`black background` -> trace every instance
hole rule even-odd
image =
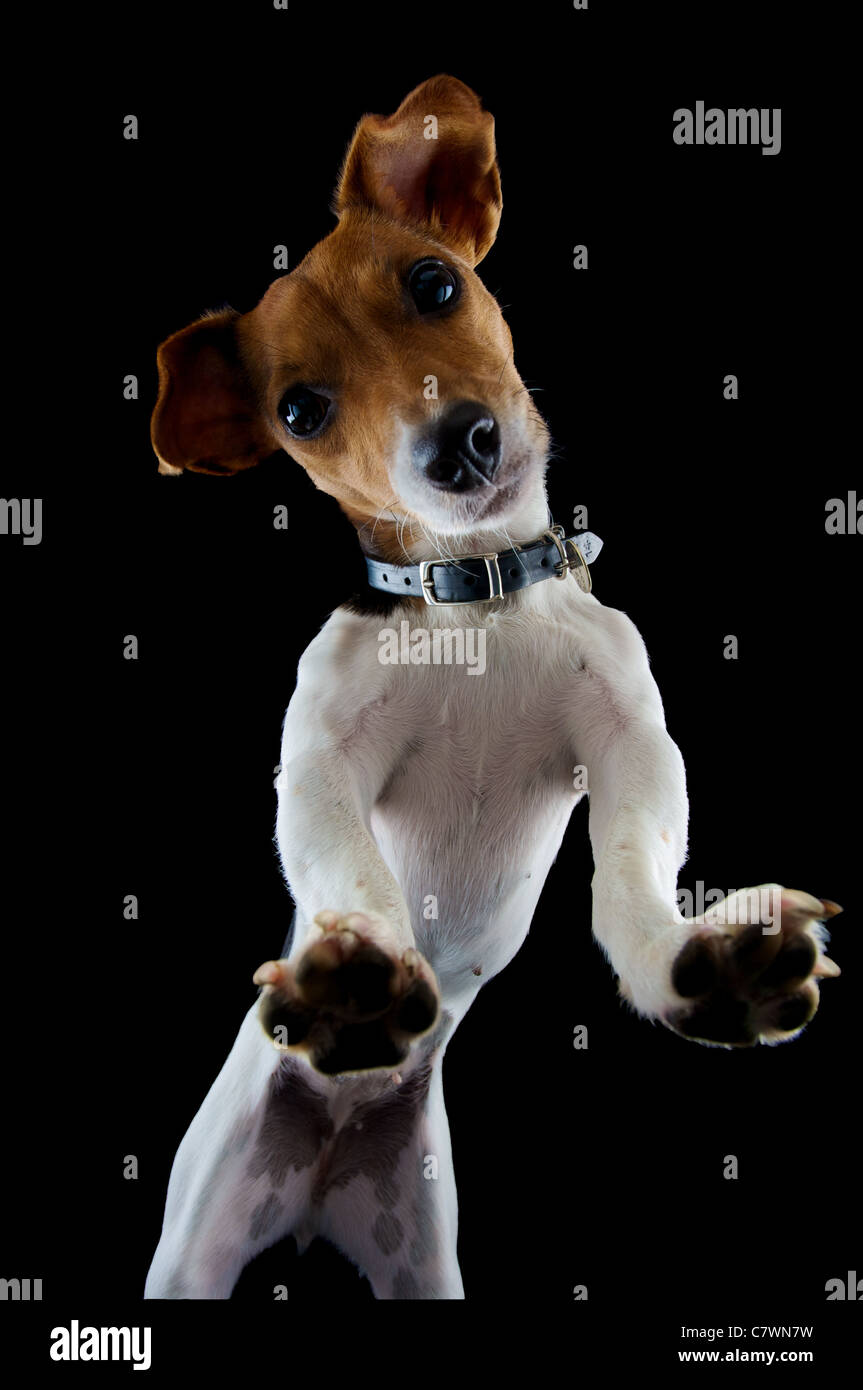
[[[253,1000],[252,971],[280,948],[291,912],[272,841],[280,728],[301,652],[358,575],[352,528],[286,456],[231,480],[159,477],[149,443],[157,343],[211,307],[252,308],[273,278],[272,246],[287,243],[291,266],[334,225],[328,205],[346,142],[363,111],[389,112],[422,79],[446,70],[472,85],[495,116],[505,204],[501,232],[479,273],[506,309],[519,369],[550,425],[558,454],[548,479],[553,516],[568,525],[578,503],[607,545],[593,573],[598,599],[629,614],[642,632],[689,779],[691,853],[680,886],[731,889],[774,880],[842,902],[832,953],[843,970],[806,1033],[790,1046],[729,1053],[691,1045],[626,1013],[590,929],[591,859],[584,806],[577,809],[521,954],[480,996],[447,1052],[445,1079],[460,1202],[460,1254],[468,1302],[512,1311],[568,1342],[573,1367],[586,1347],[662,1369],[675,1363],[680,1325],[814,1324],[817,1367],[836,1357],[860,1319],[856,1306],[825,1302],[825,1280],[863,1267],[856,1197],[861,957],[853,879],[858,863],[857,537],[825,535],[825,503],[859,484],[836,423],[848,381],[831,327],[848,261],[827,60],[843,40],[804,29],[789,7],[727,6],[698,18],[666,7],[470,6],[191,4],[89,14],[76,34],[75,120],[56,143],[45,174],[64,190],[70,262],[42,276],[47,341],[82,387],[60,430],[47,398],[31,419],[36,458],[8,460],[4,496],[44,496],[44,543],[32,548],[4,536],[7,806],[5,1041],[10,1119],[4,1146],[4,1276],[43,1278],[44,1304],[4,1308],[27,1353],[47,1364],[47,1329],[70,1320],[153,1325],[157,1358],[176,1346],[203,1365],[263,1330],[290,1331],[297,1301],[335,1312],[371,1293],[347,1263],[318,1243],[300,1261],[285,1242],[244,1273],[230,1309],[140,1304],[174,1153]],[[672,143],[673,110],[707,106],[782,107],[782,153]],[[309,548],[334,563],[313,593],[294,577]],[[470,1318],[480,1344],[516,1326]],[[590,270],[572,270],[574,244],[589,246]],[[125,374],[139,376],[139,401],[121,399]],[[726,373],[739,376],[740,400],[722,399]],[[140,660],[123,660],[124,635],[138,635]],[[589,1050],[572,1050],[574,1025],[588,1025]],[[723,660],[723,637],[738,635],[740,660]],[[274,505],[289,506],[288,532],[273,530]],[[723,1180],[724,1155],[738,1155],[740,1179]],[[122,918],[127,893],[139,895],[139,921]],[[140,121],[137,143],[121,138],[127,113]],[[139,1157],[139,1180],[122,1179],[126,1154]],[[289,1284],[288,1306],[272,1303],[273,1284]]]

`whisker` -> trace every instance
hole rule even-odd
[[[518,562],[522,569],[527,573],[527,568],[521,556],[520,549],[518,549],[510,536],[506,527],[502,525],[501,529],[503,536],[507,543],[507,548],[515,552]]]
[[[391,508],[391,503],[398,499],[394,498],[382,506],[379,510],[372,525],[372,529],[368,544],[373,545],[376,528],[382,517],[383,512]],[[365,522],[359,531],[365,530],[369,523]],[[393,519],[397,522],[398,518],[396,513],[392,513]]]

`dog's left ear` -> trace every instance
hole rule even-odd
[[[494,121],[471,89],[454,77],[443,75],[427,80],[408,95],[392,117],[366,115],[358,125],[344,163],[333,208],[338,215],[355,206],[376,208],[398,221],[416,224],[473,265],[482,260],[495,240],[502,206],[499,174],[495,158]]]

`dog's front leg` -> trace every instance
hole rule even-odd
[[[796,1035],[818,1009],[818,978],[840,973],[822,951],[827,938],[820,920],[839,911],[834,904],[772,883],[733,894],[696,919],[684,919],[676,904],[677,875],[686,857],[688,805],[682,756],[666,731],[661,700],[649,670],[643,643],[630,621],[612,610],[600,610],[607,624],[606,640],[588,650],[579,684],[576,744],[578,761],[586,767],[590,804],[590,832],[594,855],[594,931],[619,977],[621,992],[638,1012],[698,1041],[726,1046],[783,1041]]]
[[[439,1014],[439,994],[434,972],[416,948],[408,905],[374,840],[370,827],[373,805],[399,757],[397,745],[377,729],[364,732],[364,721],[355,712],[344,738],[332,736],[344,715],[337,701],[347,682],[336,668],[323,690],[305,678],[302,663],[300,681],[286,718],[279,779],[278,841],[285,874],[298,907],[295,934],[288,958],[262,965],[255,978],[263,987],[260,1021],[279,1047],[304,1054],[322,1074],[396,1067],[406,1059],[412,1043],[435,1025]]]

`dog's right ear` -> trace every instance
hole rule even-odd
[[[279,447],[278,441],[272,439],[258,412],[253,391],[244,368],[236,331],[239,314],[231,309],[207,315],[167,339],[158,349],[159,397],[151,421],[151,438],[161,474],[177,475],[186,469],[217,475],[228,475],[253,466]]]

